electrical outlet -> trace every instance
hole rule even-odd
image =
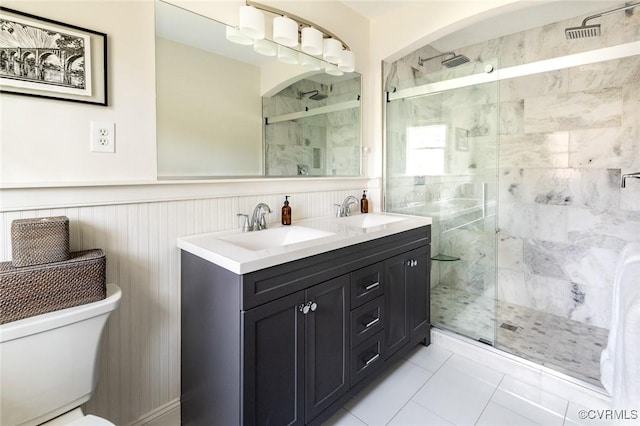
[[[90,152],[115,153],[115,122],[101,122],[91,121],[90,125],[91,129],[90,136]]]

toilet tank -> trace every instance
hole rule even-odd
[[[31,317],[0,325],[0,425],[37,425],[73,409],[89,400],[97,385],[101,336],[110,313],[117,308],[122,292],[115,284],[107,284],[107,298],[100,301]]]

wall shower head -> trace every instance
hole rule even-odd
[[[452,57],[441,61],[442,65],[448,68],[452,68],[461,65],[465,63],[470,62],[469,58],[464,55],[457,55],[453,52],[448,52],[427,58],[418,58],[418,65],[423,66],[425,62],[437,58],[444,56],[448,56],[452,55]]]
[[[601,24],[591,25],[585,25],[583,20],[583,25],[579,27],[573,27],[565,29],[565,35],[568,40],[572,40],[576,39],[601,36],[600,35]]]
[[[302,99],[305,96],[311,94],[311,96],[309,96],[309,99],[317,101],[327,98],[327,95],[323,94],[320,94],[318,90],[311,90],[313,91],[305,92],[299,92],[298,95],[298,99]]]
[[[630,9],[640,5],[640,2],[632,4],[628,5],[593,15],[589,16],[583,20],[581,26],[568,28],[565,29],[565,35],[568,40],[572,40],[584,38],[601,36],[601,24],[590,25],[586,25],[589,20],[604,16],[616,12]]]
[[[464,55],[454,55],[453,57],[442,61],[441,64],[447,68],[451,68],[456,67],[465,63],[470,62],[469,58]]]

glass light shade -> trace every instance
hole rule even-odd
[[[290,47],[294,47],[298,45],[298,26],[297,22],[287,17],[281,16],[273,18],[273,40],[282,45]]]
[[[264,39],[265,35],[265,24],[264,15],[257,9],[251,6],[246,5],[240,7],[239,16],[239,25],[238,27],[241,32],[247,36],[255,40],[260,39]]]
[[[348,50],[343,50],[341,53],[341,59],[338,65],[338,70],[345,72],[353,72],[355,69],[355,57],[353,52]]]
[[[277,48],[277,58],[280,62],[288,64],[298,64],[298,52],[290,49],[284,46],[278,45]]]
[[[340,62],[342,49],[342,44],[337,40],[332,38],[324,39],[323,50],[323,58],[327,61],[331,63],[336,64]]]
[[[258,53],[267,56],[276,56],[277,52],[276,44],[268,40],[264,39],[259,39],[254,41],[253,49]]]
[[[226,26],[226,39],[234,43],[242,45],[249,45],[253,44],[253,40],[242,33],[237,29],[232,27]]]
[[[318,30],[312,27],[304,27],[301,32],[301,47],[302,51],[308,54],[317,56],[322,54],[323,44],[323,34]]]
[[[334,76],[342,76],[343,74],[343,72],[339,70],[337,66],[332,64],[326,64],[325,73]]]
[[[314,57],[306,55],[306,54],[300,52],[299,55],[299,63],[306,68],[313,71],[317,71],[321,69],[321,67],[320,60]]]

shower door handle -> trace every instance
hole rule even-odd
[[[486,218],[487,212],[487,199],[488,185],[485,181],[482,184],[482,219]]]

